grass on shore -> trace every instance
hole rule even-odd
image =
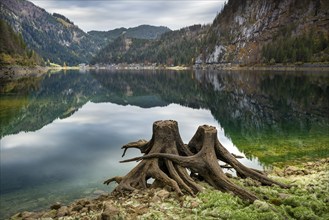
[[[52,209],[37,213],[25,212],[19,213],[12,217],[12,219],[31,219],[43,218],[68,220],[79,219],[151,219],[219,219],[228,219],[247,220],[251,219],[264,220],[298,219],[301,220],[321,220],[329,219],[329,189],[328,185],[329,173],[329,158],[320,160],[315,162],[299,163],[293,166],[285,166],[277,167],[270,171],[269,176],[278,181],[293,185],[288,189],[283,189],[277,186],[263,186],[258,182],[248,178],[244,179],[232,178],[235,183],[257,195],[260,199],[251,204],[244,201],[230,193],[224,193],[214,189],[205,183],[200,183],[204,187],[204,191],[195,197],[188,196],[178,197],[175,192],[170,192],[165,189],[149,189],[141,191],[137,190],[130,194],[119,198],[108,195],[103,195],[98,198],[93,200],[81,199],[67,206],[57,205],[52,206]]]

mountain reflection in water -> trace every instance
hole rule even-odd
[[[49,206],[49,202],[59,201],[66,202],[102,189],[108,191],[112,188],[102,186],[102,181],[110,176],[126,174],[136,163],[120,164],[122,151],[121,146],[131,141],[151,138],[152,123],[157,120],[168,119],[177,120],[182,138],[185,143],[190,140],[199,125],[209,124],[217,127],[220,141],[233,153],[243,153],[252,160],[243,159],[245,165],[260,168],[258,160],[265,166],[277,162],[308,157],[325,157],[329,155],[328,119],[329,105],[329,74],[258,72],[184,72],[162,71],[152,72],[120,71],[116,72],[94,71],[83,73],[76,71],[67,71],[61,73],[1,82],[0,90],[1,182],[1,210],[7,215],[22,209],[35,209]],[[139,155],[138,151],[130,150],[125,159]]]

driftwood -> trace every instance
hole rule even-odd
[[[114,181],[119,185],[113,190],[113,194],[120,194],[138,189],[143,189],[154,186],[159,187],[163,187],[168,186],[174,190],[180,195],[187,193],[193,196],[202,190],[202,188],[195,179],[195,177],[202,179],[215,188],[225,192],[231,192],[243,199],[252,202],[257,199],[257,196],[235,184],[224,174],[222,167],[226,168],[235,169],[238,176],[244,178],[249,177],[258,181],[265,185],[271,185],[275,184],[284,188],[288,188],[289,186],[270,179],[263,172],[246,167],[237,160],[239,156],[231,154],[222,146],[217,137],[217,131],[215,127],[206,125],[200,126],[195,134],[187,145],[182,142],[176,121],[168,120],[164,121],[156,121],[153,125],[153,134],[150,141],[141,140],[130,143],[122,147],[124,150],[123,157],[129,148],[138,148],[145,155],[143,156],[121,161],[122,162],[140,161],[138,165],[134,168],[126,175],[122,177],[114,177],[105,181],[104,184],[108,184]],[[151,185],[146,182],[149,178],[155,179]],[[225,162],[227,164],[220,166],[219,161]]]

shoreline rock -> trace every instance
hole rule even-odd
[[[279,219],[284,216],[295,219],[301,214],[318,219],[326,219],[329,214],[329,193],[325,185],[328,178],[329,158],[317,161],[278,168],[273,169],[270,173],[271,178],[282,180],[293,185],[290,189],[284,189],[274,186],[270,187],[257,184],[249,184],[247,179],[231,178],[235,183],[250,189],[257,193],[262,200],[256,200],[253,204],[249,204],[234,196],[228,193],[223,193],[217,190],[204,183],[200,183],[204,188],[204,192],[198,194],[196,197],[186,196],[179,197],[175,192],[168,191],[167,189],[156,189],[152,188],[144,190],[136,190],[130,194],[119,197],[115,197],[111,195],[101,195],[95,199],[80,199],[68,205],[63,205],[59,203],[55,203],[51,205],[49,210],[44,210],[40,212],[30,212],[26,211],[18,213],[10,218],[14,220],[29,219],[59,219],[63,220],[80,219],[95,219],[99,220],[116,219],[191,219],[196,217],[205,218],[223,218],[234,219],[240,216],[241,218],[245,215],[257,219],[261,216],[268,215],[274,217],[271,219]],[[287,170],[293,170],[293,172],[287,172]],[[307,174],[302,170],[308,170]]]
[[[36,66],[38,67],[26,67],[14,66],[10,66],[8,67],[1,67],[0,70],[0,80],[9,80],[14,79],[31,76],[37,76],[46,73],[51,69],[47,67]]]
[[[92,67],[84,68],[80,69],[79,67],[44,67],[38,66],[34,67],[14,66],[0,67],[0,80],[10,80],[20,78],[22,77],[37,76],[44,74],[50,71],[71,70],[79,70],[83,71],[92,70],[148,70],[170,70],[179,71],[192,69],[195,70],[213,70],[236,71],[286,71],[290,72],[297,71],[315,71],[324,72],[329,71],[329,64],[311,64],[302,66],[290,65],[282,65],[266,66],[262,65],[248,66],[233,65],[223,64],[202,64],[204,65],[184,66],[162,67],[146,67],[140,68],[121,66],[120,65],[113,67],[109,68],[103,67]]]

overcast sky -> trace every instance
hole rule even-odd
[[[173,30],[175,30],[195,24],[206,24],[211,23],[224,4],[225,0],[196,0],[192,1],[188,0],[29,0],[33,3],[51,13],[55,12],[64,15],[85,31],[96,30],[101,30],[106,31],[121,27],[134,27],[142,24],[146,24],[158,26],[166,26]]]

